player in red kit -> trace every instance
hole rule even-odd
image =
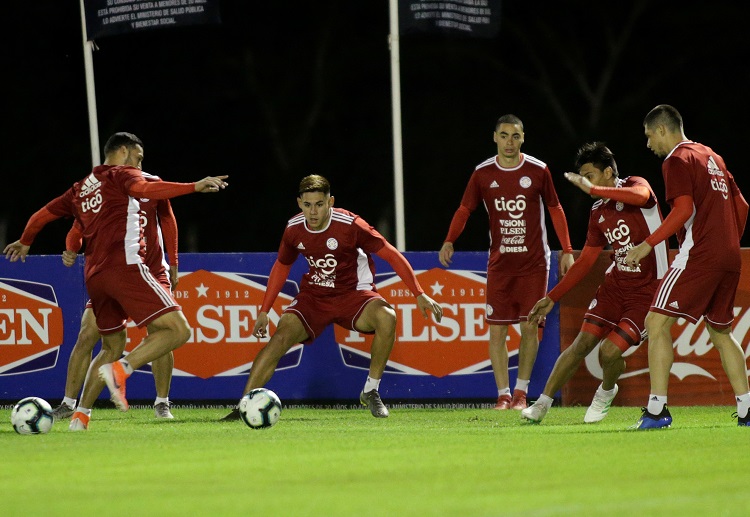
[[[80,222],[86,243],[84,276],[102,340],[102,350],[92,362],[88,372],[79,406],[72,416],[70,429],[75,431],[87,429],[93,404],[106,383],[109,388],[112,400],[119,409],[126,411],[129,406],[125,397],[125,381],[133,370],[164,355],[184,344],[190,337],[190,327],[170,292],[153,275],[144,262],[145,246],[140,220],[140,199],[166,199],[194,192],[217,192],[226,187],[225,176],[209,177],[194,183],[150,182],[142,178],[141,170],[132,164],[143,160],[143,143],[131,133],[116,133],[105,143],[105,164],[95,167],[91,173],[33,215],[27,224],[21,239],[6,246],[4,251],[9,261],[24,260],[35,237],[47,222],[66,216],[74,217]],[[125,347],[124,330],[128,316],[140,327],[147,326],[149,334],[126,358],[118,361]]]
[[[537,301],[546,294],[551,252],[547,242],[544,215],[544,205],[548,210],[563,251],[560,263],[563,275],[573,263],[573,259],[566,219],[555,190],[550,171],[544,162],[520,152],[524,141],[524,126],[518,117],[508,114],[499,118],[493,137],[498,153],[477,166],[469,181],[458,209],[453,216],[448,233],[439,253],[439,260],[446,268],[451,264],[455,240],[460,236],[471,213],[482,203],[488,212],[490,231],[490,245],[487,272],[487,293],[486,320],[490,327],[489,354],[498,390],[497,409],[523,409],[527,407],[526,395],[539,344],[538,324],[527,321],[527,315]],[[509,325],[520,323],[521,335],[516,383],[511,397],[508,367],[508,352],[506,340]]]
[[[156,279],[168,289],[173,290],[178,281],[177,225],[169,199],[158,200],[140,199],[140,220],[145,241],[145,262]],[[80,331],[69,358],[64,398],[60,405],[53,410],[55,421],[71,417],[77,402],[76,398],[83,384],[92,356],[93,349],[101,337],[97,328],[90,299],[82,315]],[[156,418],[174,419],[170,409],[169,394],[175,355],[171,352],[155,360],[151,364],[157,395],[154,404],[154,410]],[[83,235],[81,225],[76,221],[68,234],[66,241],[66,250],[63,254],[63,263],[69,267],[74,264],[82,244]],[[149,181],[162,181],[159,177],[143,172],[143,177]],[[171,265],[166,261],[165,250],[167,251]],[[142,164],[132,164],[140,169]]]
[[[664,158],[662,166],[666,197],[672,209],[660,227],[627,254],[626,262],[635,267],[648,257],[654,246],[677,233],[679,250],[653,299],[646,322],[649,339],[649,367],[651,387],[648,404],[634,428],[639,429],[669,428],[673,420],[667,406],[668,383],[674,354],[671,327],[679,317],[695,323],[703,316],[712,343],[719,351],[722,364],[734,392],[737,406],[738,426],[750,426],[750,392],[744,353],[731,331],[734,315],[734,302],[741,270],[740,239],[744,231],[748,212],[748,205],[721,156],[707,146],[688,140],[684,133],[682,117],[673,106],[657,105],[644,118],[644,129],[648,147],[658,156]]]
[[[552,405],[554,395],[571,377],[588,354],[601,342],[599,357],[603,372],[603,379],[584,417],[584,423],[594,423],[604,419],[618,391],[617,380],[625,369],[623,354],[631,347],[639,345],[645,332],[644,320],[656,289],[668,266],[667,246],[662,242],[657,246],[654,253],[636,267],[624,263],[627,252],[659,226],[662,220],[656,197],[646,179],[634,176],[620,179],[613,153],[602,143],[596,142],[581,146],[576,159],[578,174],[566,173],[566,178],[586,193],[597,199],[590,212],[586,242],[580,256],[562,280],[542,299],[537,302],[529,315],[529,321],[537,321],[547,315],[560,298],[585,277],[606,246],[611,246],[613,260],[586,313],[579,333],[571,345],[558,357],[542,393],[536,402],[521,412],[522,418],[534,423],[540,423]]]
[[[299,186],[297,203],[302,212],[289,220],[283,235],[276,260],[271,270],[265,294],[253,331],[256,337],[265,339],[269,320],[268,313],[277,297],[297,257],[302,253],[311,267],[302,279],[299,294],[283,312],[275,332],[253,362],[244,393],[263,386],[270,380],[279,361],[293,345],[300,343],[311,344],[332,322],[350,330],[373,335],[369,373],[359,399],[375,417],[384,418],[390,415],[382,401],[378,389],[395,340],[396,328],[396,312],[375,289],[373,253],[388,262],[414,295],[419,309],[426,318],[430,311],[438,322],[443,318],[441,306],[424,293],[408,261],[381,235],[359,216],[346,210],[334,207],[334,197],[330,195],[330,184],[323,176],[311,175],[302,179]],[[239,411],[235,408],[224,420],[239,420]]]

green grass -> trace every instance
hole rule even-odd
[[[217,422],[226,409],[174,409],[175,421],[155,421],[151,409],[132,409],[127,413],[96,409],[87,433],[68,433],[65,422],[56,424],[48,435],[19,436],[9,424],[0,427],[0,446],[4,452],[0,464],[0,515],[146,516],[307,515],[333,516],[634,515],[747,515],[747,497],[749,429],[737,427],[729,407],[672,407],[673,429],[642,432],[626,430],[641,415],[638,408],[613,407],[607,419],[593,426],[581,423],[586,408],[553,408],[542,425],[522,424],[517,411],[496,411],[489,409],[393,409],[389,419],[374,419],[364,410],[284,409],[280,422],[271,430],[253,431],[240,422]]]

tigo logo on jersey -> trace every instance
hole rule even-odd
[[[603,232],[609,244],[613,244],[616,240],[621,246],[627,245],[630,241],[630,229],[623,219],[619,219],[616,224],[616,228],[607,229]]]
[[[436,268],[416,274],[419,282],[428,295],[441,304],[443,311],[443,320],[438,324],[431,315],[425,319],[418,308],[413,294],[397,275],[377,284],[378,292],[395,308],[397,315],[397,337],[386,371],[416,375],[430,375],[438,377],[491,371],[488,355],[489,330],[485,321],[486,279],[473,272]],[[364,335],[335,326],[335,335],[347,365],[353,367],[364,367],[368,364],[372,336]],[[510,326],[508,348],[511,356],[516,355],[520,339],[517,326]]]
[[[0,375],[9,375],[33,372],[55,367],[60,347],[63,340],[63,326],[62,311],[58,305],[54,289],[50,285],[14,279],[0,279]]]
[[[248,373],[252,363],[269,338],[259,339],[251,335],[262,301],[268,276],[232,273],[218,273],[199,270],[180,277],[174,296],[180,305],[192,329],[192,335],[189,341],[174,352],[174,375],[195,376],[205,379],[215,376],[244,375]],[[269,335],[273,334],[283,311],[297,293],[297,284],[288,281],[269,312]],[[279,368],[290,368],[298,365],[302,355],[302,344],[292,348],[279,364]],[[127,351],[132,350],[146,335],[145,329],[129,327]]]

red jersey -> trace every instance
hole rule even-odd
[[[553,183],[550,171],[544,162],[523,153],[519,165],[509,169],[501,167],[494,156],[478,165],[472,175],[465,190],[461,204],[473,212],[481,201],[488,213],[490,229],[490,244],[488,269],[501,270],[504,275],[521,276],[539,270],[550,270],[550,250],[547,240],[544,210],[544,205],[551,207],[560,205]]]
[[[336,294],[344,290],[375,290],[374,280],[375,270],[371,255],[381,250],[386,242],[383,236],[357,215],[339,208],[332,208],[330,220],[323,230],[313,231],[308,228],[303,214],[299,214],[289,220],[282,238],[278,254],[278,261],[287,265],[292,264],[300,253],[304,256],[310,267],[308,272],[303,276],[301,289],[319,289],[321,294]]]
[[[693,214],[678,233],[679,251],[671,266],[677,269],[684,269],[689,265],[698,269],[721,270],[740,272],[741,263],[736,211],[734,196],[740,193],[732,175],[727,169],[723,159],[709,147],[695,142],[685,141],[677,145],[666,158],[662,166],[667,201],[671,204],[677,197],[685,195],[691,196],[693,200]]]
[[[649,183],[641,177],[632,176],[616,180],[616,188],[645,187],[649,190],[649,198],[646,204],[640,207],[609,199],[600,199],[595,202],[591,210],[586,241],[586,245],[592,247],[605,247],[610,244],[612,251],[613,263],[606,273],[605,282],[612,282],[624,290],[636,290],[642,287],[651,286],[655,280],[663,278],[668,268],[668,253],[666,241],[659,243],[649,255],[641,260],[639,266],[633,267],[625,264],[624,260],[629,250],[641,242],[660,226],[662,218],[656,197]]]
[[[142,180],[141,170],[127,166],[116,166],[102,165],[94,168],[88,176],[75,184],[65,193],[46,205],[50,213],[57,216],[72,216],[79,220],[83,228],[83,236],[86,241],[85,262],[85,275],[87,279],[104,269],[142,263],[145,252],[145,242],[142,236],[140,214],[141,207],[139,201],[128,194],[128,188],[134,183]]]
[[[144,262],[155,277],[169,269],[165,254],[165,246],[160,221],[163,217],[171,215],[171,205],[169,199],[157,200],[139,198],[141,221],[145,246],[145,251]],[[149,181],[162,181],[160,177],[143,172],[142,173],[143,178]],[[176,264],[177,257],[170,257],[170,260]]]
[[[166,260],[165,234],[169,237],[170,259],[173,263],[177,264],[176,224],[169,200],[154,200],[139,198],[140,210],[140,223],[142,228],[145,245],[145,263],[156,277],[165,272],[169,265]],[[80,224],[77,219],[66,238],[66,247],[73,251],[77,252],[81,249],[83,234]],[[149,181],[163,181],[157,176],[142,172],[143,178]],[[170,226],[162,234],[162,224]]]

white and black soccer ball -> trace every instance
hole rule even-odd
[[[17,433],[26,435],[31,434],[43,434],[49,432],[54,422],[52,408],[48,402],[41,398],[37,397],[28,397],[19,401],[12,410],[10,419],[14,429]]]
[[[250,428],[257,429],[269,428],[277,423],[280,417],[282,408],[280,399],[273,391],[263,388],[257,388],[252,390],[241,399],[239,403],[239,412],[242,419]]]

